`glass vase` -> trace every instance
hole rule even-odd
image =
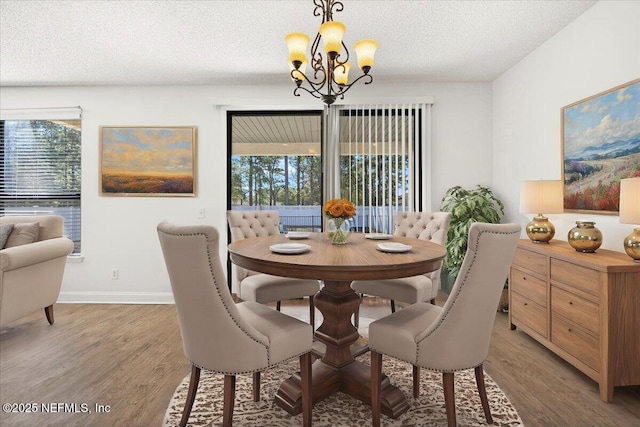
[[[328,219],[327,228],[327,232],[328,238],[332,244],[346,244],[347,241],[351,233],[350,227],[350,223],[348,219],[338,218]]]

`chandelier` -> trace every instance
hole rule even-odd
[[[310,40],[309,36],[303,33],[296,32],[288,34],[285,38],[289,52],[288,59],[291,77],[295,84],[294,95],[300,96],[299,91],[304,90],[316,98],[321,99],[328,105],[333,104],[339,95],[342,100],[346,92],[359,80],[364,79],[364,84],[370,84],[374,78],[368,74],[374,62],[374,57],[378,44],[375,40],[367,39],[361,40],[354,44],[358,65],[363,74],[348,84],[348,75],[351,65],[347,48],[342,39],[347,27],[341,22],[333,21],[333,12],[343,11],[343,2],[332,0],[313,0],[315,6],[314,16],[323,16],[322,23],[312,44],[310,59],[312,76],[305,73],[309,60],[306,55],[307,46]],[[321,38],[326,59],[319,48]]]

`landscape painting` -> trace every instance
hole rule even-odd
[[[196,127],[142,127],[120,126],[101,126],[100,131],[101,159],[101,194],[106,195],[135,196],[195,196],[196,158]]]
[[[588,211],[592,213],[605,213],[616,214],[619,210],[620,179],[640,176],[640,78],[633,81],[562,108],[562,117],[564,196],[564,207],[566,211]]]

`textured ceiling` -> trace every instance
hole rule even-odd
[[[291,31],[307,32],[313,39],[321,20],[313,15],[313,2],[309,0],[274,1],[136,1],[101,1],[87,0],[46,1],[0,0],[0,86],[55,85],[265,84],[289,82],[284,36]],[[334,19],[344,22],[347,27],[345,41],[348,47],[361,38],[375,38],[380,44],[372,74],[378,82],[401,79],[416,81],[492,81],[593,5],[595,1],[528,0],[514,1],[384,1],[344,0],[344,11],[334,14]]]

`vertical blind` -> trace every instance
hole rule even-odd
[[[69,111],[60,111],[54,109],[42,111],[34,110],[3,110],[0,116],[0,215],[33,215],[54,214],[63,216],[65,220],[64,235],[74,240],[74,253],[79,253],[81,246],[81,127],[80,108]]]
[[[429,177],[430,141],[430,104],[426,103],[408,104],[374,104],[331,107],[329,114],[332,126],[328,129],[339,152],[339,170],[333,177],[339,177],[339,183],[334,184],[334,188],[339,188],[340,197],[347,198],[356,204],[358,211],[355,226],[359,231],[392,233],[395,214],[399,211],[430,209],[430,181]]]

